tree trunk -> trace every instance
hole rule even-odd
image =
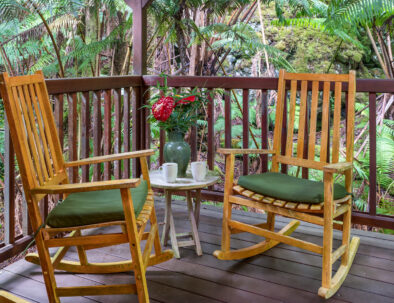
[[[96,42],[98,41],[99,33],[99,26],[100,26],[98,18],[99,18],[98,11],[99,7],[98,4],[98,0],[95,0],[93,4],[94,5],[88,6],[85,8],[86,12],[85,16],[85,42],[87,45],[91,43]],[[95,61],[94,59],[92,63],[93,69],[93,75],[91,76],[97,76],[98,70],[98,56],[96,56]]]
[[[184,12],[185,6],[185,0],[181,0],[179,6],[178,10],[174,16],[175,20],[175,30],[177,38],[178,44],[178,50],[180,58],[181,67],[180,72],[181,75],[186,75],[188,72],[188,65],[187,46],[184,34],[182,27],[182,17]]]
[[[122,72],[123,64],[126,58],[127,53],[128,49],[127,39],[125,39],[129,36],[127,35],[126,31],[122,31],[119,35],[119,38],[116,43],[113,62],[114,62],[114,75],[120,75]],[[125,12],[124,16],[121,12],[117,12],[117,19],[119,24],[126,22],[127,16]]]

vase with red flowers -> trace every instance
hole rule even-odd
[[[168,88],[167,83],[167,77],[163,77],[164,87],[158,83],[156,93],[150,99],[151,114],[149,116],[149,122],[166,131],[167,135],[167,139],[164,148],[164,162],[174,162],[178,164],[178,177],[185,177],[188,164],[190,160],[191,152],[189,144],[183,139],[192,125],[195,125],[203,112],[204,105],[207,100],[197,88],[180,90],[181,89]]]

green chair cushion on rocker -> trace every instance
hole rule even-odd
[[[280,173],[272,172],[267,173],[241,176],[238,181],[238,185],[239,185],[247,189],[265,196],[287,201],[309,203],[320,203],[324,201],[324,183],[295,177]],[[339,184],[334,184],[334,200],[343,198],[349,194],[343,186]]]
[[[52,227],[58,228],[80,226],[107,222],[124,220],[124,213],[120,190],[116,189],[117,190],[107,190],[88,192],[75,193],[68,195],[66,199],[54,208],[47,217],[46,224]],[[141,211],[145,203],[148,192],[148,186],[146,180],[142,180],[139,186],[130,190],[133,202],[135,216],[137,217]]]

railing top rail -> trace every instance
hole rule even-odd
[[[114,89],[128,87],[138,87],[142,85],[142,78],[139,76],[112,76],[110,77],[98,77],[78,78],[50,79],[46,80],[47,87],[50,94],[56,94],[67,93],[82,92],[99,90]]]
[[[235,77],[199,76],[168,76],[168,86],[173,87],[189,87],[212,88],[235,89],[258,89],[277,90],[278,78],[260,77]],[[357,92],[377,92],[394,93],[394,80],[380,79],[357,79],[357,85],[356,83]],[[155,76],[143,75],[143,84],[147,86],[156,86],[158,81],[163,85],[163,79],[159,76]],[[347,91],[347,85],[345,82],[343,86],[343,91]]]
[[[127,87],[138,87],[143,85],[148,86],[156,86],[158,81],[163,85],[163,78],[159,76],[149,75],[141,76],[121,76],[99,77],[72,78],[58,79],[50,79],[46,80],[49,94],[71,93],[111,89],[115,89]],[[197,87],[204,88],[243,89],[256,89],[277,90],[278,78],[260,77],[199,76],[198,76],[168,76],[168,86],[173,87]],[[394,93],[394,80],[382,79],[357,79],[356,88],[358,92],[381,93]],[[347,85],[345,82],[343,86],[343,91],[347,91]]]

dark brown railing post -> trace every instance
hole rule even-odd
[[[164,147],[166,140],[166,134],[164,130],[162,129],[160,129],[160,139],[159,156],[159,165],[162,165],[164,162]]]
[[[372,92],[374,93],[369,93],[369,159],[370,165],[369,184],[369,199],[368,203],[369,207],[369,213],[375,216],[376,212],[376,177],[377,179],[376,172],[377,168],[376,159],[376,103],[376,93]]]
[[[132,150],[134,151],[141,150],[142,144],[144,141],[144,137],[145,127],[143,127],[143,114],[142,116],[143,111],[141,108],[143,103],[142,102],[142,97],[143,99],[141,87],[137,87],[133,89],[134,92],[134,96],[132,104]],[[140,175],[140,168],[138,160],[133,158],[132,163],[133,168],[132,173],[133,177],[136,177]]]
[[[268,133],[269,129],[268,112],[268,92],[265,88],[261,92],[261,102],[262,100],[261,107],[261,148],[264,149],[268,149]],[[268,155],[264,154],[260,155],[261,160],[261,164],[262,172],[267,172],[268,170]]]
[[[4,207],[5,211],[4,215],[5,231],[5,244],[11,244],[15,242],[15,160],[14,162],[15,156],[8,125],[6,116],[4,121],[5,127],[5,140],[4,153],[5,151],[4,160],[4,190],[3,188],[4,196]]]
[[[112,94],[110,89],[106,89],[104,93],[104,124],[103,139],[104,155],[107,155],[111,153],[111,136],[112,132],[111,121],[111,114],[112,108],[111,103]],[[111,176],[111,163],[109,162],[105,162],[104,165],[104,180],[110,180]]]
[[[287,128],[287,100],[288,92],[289,91],[285,90],[284,104],[283,109],[283,119],[282,123],[281,142],[281,155],[285,155],[286,149]],[[287,174],[288,168],[288,166],[284,164],[281,164],[281,172],[285,174]]]
[[[212,90],[208,90],[207,120],[208,126],[207,143],[208,145],[207,150],[208,148],[207,155],[208,165],[209,169],[213,170],[214,168],[215,147],[214,144],[214,115],[215,113],[214,98],[212,98]]]
[[[230,90],[226,89],[225,92],[224,96],[225,102],[225,145],[226,148],[231,148],[231,138],[232,140],[231,133],[232,124],[231,115],[231,99]]]
[[[143,114],[142,112],[143,117],[142,122],[142,126],[144,131],[145,137],[143,142],[144,144],[144,149],[150,149],[151,143],[151,132],[150,125],[148,122],[148,118],[150,113],[148,108],[143,108]],[[149,103],[150,94],[150,90],[148,86],[143,86],[143,104],[146,105]],[[150,168],[150,157],[148,157],[148,165]],[[143,84],[142,78],[141,76],[141,81]]]
[[[248,150],[249,146],[249,95],[249,90],[245,89],[243,91],[243,148]],[[249,172],[249,158],[247,154],[246,154],[244,155],[243,156],[243,175],[247,175]]]
[[[123,152],[129,152],[130,150],[130,105],[132,93],[132,88],[129,87],[124,89],[123,108],[123,128],[124,132],[123,145]],[[123,178],[129,178],[130,176],[130,161],[131,160],[127,159],[123,161]]]
[[[114,109],[115,115],[114,136],[114,154],[121,153],[121,145],[122,141],[121,136],[121,103],[122,94],[121,93],[121,89],[117,89],[115,90],[114,99]],[[114,164],[114,175],[116,179],[120,179],[121,177],[121,161],[115,161]]]
[[[81,147],[81,151],[80,158],[89,158],[89,138],[90,138],[89,134],[90,124],[90,96],[89,92],[84,92],[81,96],[81,143],[80,141]],[[89,165],[84,165],[82,168],[82,175],[81,177],[83,182],[87,182],[89,179]]]
[[[93,96],[93,150],[94,156],[101,156],[101,146],[102,130],[101,107],[101,91],[94,91]],[[97,181],[101,180],[101,164],[94,164],[93,169],[93,181]]]
[[[68,149],[69,161],[77,160],[77,93],[73,93],[68,96]],[[69,168],[69,177],[71,182],[73,183],[77,182],[78,174],[78,167]]]
[[[64,143],[63,126],[63,122],[64,102],[64,95],[62,94],[58,94],[54,96],[54,103],[55,101],[54,108],[54,112],[55,120],[59,137],[60,143],[63,151]]]

